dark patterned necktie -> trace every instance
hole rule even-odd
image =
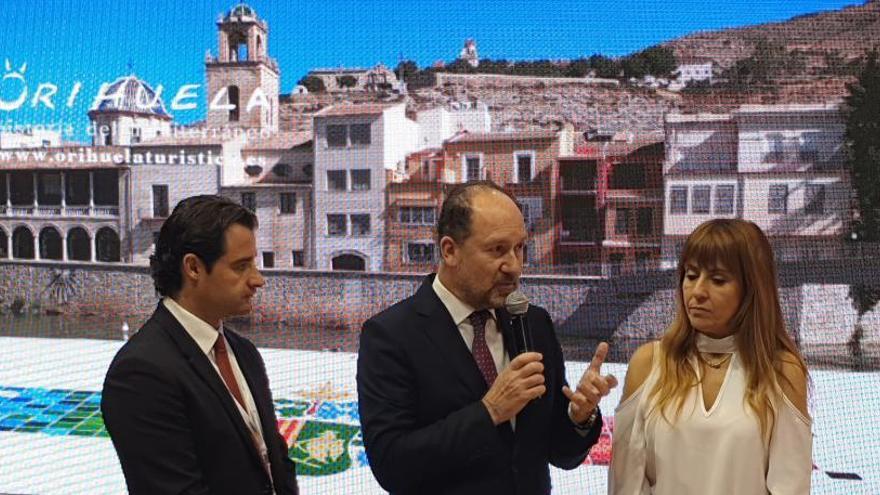
[[[483,376],[488,386],[491,387],[497,377],[497,368],[486,341],[486,334],[485,327],[487,320],[492,316],[488,310],[481,310],[473,313],[468,317],[474,329],[474,338],[472,346],[472,353],[477,365]]]

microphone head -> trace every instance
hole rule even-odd
[[[522,316],[528,312],[529,303],[528,299],[521,291],[517,290],[508,295],[505,302],[506,310],[512,315]]]

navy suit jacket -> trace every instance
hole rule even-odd
[[[395,494],[545,494],[550,492],[549,464],[565,469],[572,469],[580,465],[600,435],[602,421],[599,417],[586,437],[577,432],[567,413],[569,402],[560,389],[566,384],[563,357],[548,312],[538,307],[530,306],[527,316],[536,350],[543,354],[546,394],[528,404],[516,417],[515,432],[508,421],[496,427],[481,401],[488,388],[473,358],[452,318],[432,287],[433,275],[428,277],[414,295],[371,318],[365,323],[361,334],[357,376],[360,414],[365,446],[371,469],[382,487]],[[496,313],[508,355],[515,356],[509,314],[501,308]]]
[[[101,406],[104,422],[118,454],[130,494],[271,494],[270,480],[262,464],[249,432],[232,397],[208,358],[173,315],[160,303],[153,315],[135,335],[122,347],[113,360],[105,378]],[[279,495],[296,495],[298,491],[294,464],[289,458],[286,443],[278,431],[274,405],[264,364],[255,345],[227,328],[224,334],[246,380],[254,400],[268,451],[275,491]]]

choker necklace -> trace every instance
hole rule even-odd
[[[696,336],[696,345],[698,352],[698,357],[701,362],[714,369],[720,369],[733,355],[736,350],[735,335],[730,335],[726,337],[718,339],[712,338],[698,332]],[[704,354],[724,354],[726,355],[715,361],[711,361],[704,356]]]

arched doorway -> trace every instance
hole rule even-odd
[[[8,248],[8,238],[5,230],[0,227],[0,259],[5,259],[9,257]]]
[[[91,254],[90,239],[86,230],[81,227],[75,227],[68,232],[67,237],[67,248],[68,260],[75,261],[91,261]]]
[[[118,235],[114,230],[108,227],[102,227],[96,234],[95,243],[96,241],[96,255],[97,261],[108,262],[116,262],[120,261],[120,241]]]
[[[12,252],[14,259],[34,259],[35,255],[34,244],[34,237],[31,231],[26,226],[20,226],[13,231],[12,240],[13,241]]]
[[[60,260],[63,258],[62,239],[58,230],[53,227],[45,227],[40,231],[39,240],[40,258],[45,259]]]
[[[338,270],[365,271],[366,267],[364,258],[353,254],[342,254],[332,258],[332,270]]]

